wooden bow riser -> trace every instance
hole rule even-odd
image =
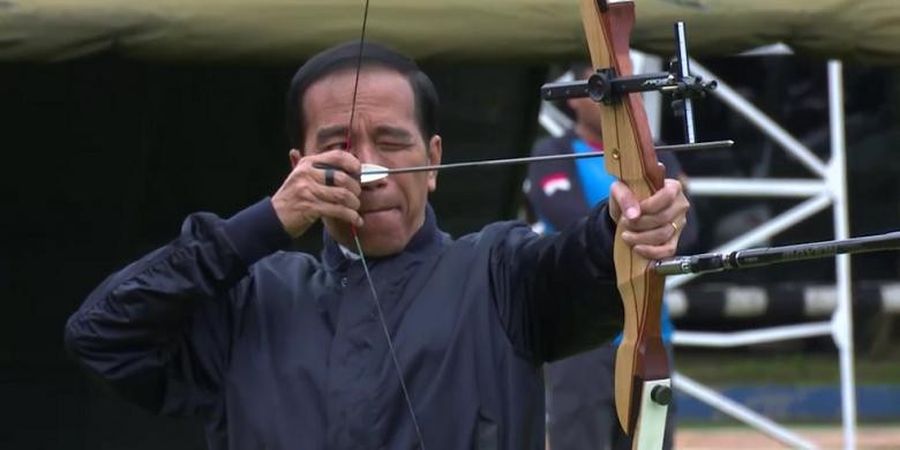
[[[631,436],[635,436],[643,385],[647,381],[669,378],[669,373],[666,353],[661,340],[660,321],[664,280],[651,269],[651,262],[632,252],[631,248],[620,238],[623,230],[620,225],[616,232],[614,254],[618,284],[625,312],[623,340],[616,353],[615,396],[617,413],[623,429]],[[646,199],[663,186],[665,172],[657,160],[646,114],[640,94],[632,93],[609,105],[600,103],[606,170],[626,184],[639,199]],[[633,72],[629,54],[631,33],[634,23],[634,5],[631,1],[606,4],[603,0],[581,0],[582,18],[593,67],[597,69],[613,68],[617,76],[628,76]]]

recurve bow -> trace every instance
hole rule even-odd
[[[648,449],[661,449],[670,388],[668,360],[661,336],[660,323],[664,278],[653,271],[653,263],[637,254],[621,238],[623,228],[618,225],[615,236],[614,253],[617,281],[625,312],[623,339],[617,350],[615,369],[615,399],[618,418],[623,430],[632,437],[633,448]],[[600,103],[606,170],[629,187],[639,199],[645,199],[664,186],[664,168],[658,163],[646,114],[640,93],[626,93],[611,101]],[[611,69],[614,77],[633,75],[630,57],[630,36],[635,20],[633,1],[581,0],[581,16],[594,69]]]

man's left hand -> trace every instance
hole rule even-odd
[[[625,229],[621,238],[633,248],[635,252],[648,259],[656,260],[674,256],[680,234],[684,227],[689,203],[683,192],[682,184],[674,179],[666,179],[664,187],[646,199],[638,201],[635,195],[624,183],[617,181],[611,187],[609,210],[611,217]]]

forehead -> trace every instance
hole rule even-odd
[[[356,99],[356,112],[377,118],[413,119],[415,107],[413,90],[407,77],[393,70],[379,67],[368,67],[360,71]],[[353,93],[356,80],[356,68],[349,68],[327,75],[310,85],[302,99],[302,106],[308,129],[348,120],[353,101]]]

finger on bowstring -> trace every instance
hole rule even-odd
[[[342,171],[349,175],[358,178],[361,171],[361,163],[354,155],[344,150],[332,150],[309,157],[314,160],[314,165],[326,165]]]
[[[313,163],[314,170],[312,175],[318,184],[327,187],[338,187],[347,189],[357,196],[361,194],[361,186],[358,178],[354,177],[337,167],[319,163]]]

